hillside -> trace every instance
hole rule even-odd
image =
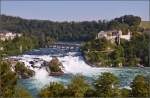
[[[134,25],[139,25],[141,21],[141,18],[138,16],[130,15],[126,15],[119,18],[116,18],[110,21],[103,20],[93,21],[88,21],[74,22],[76,21],[68,22],[58,22],[47,20],[41,20],[25,19],[18,17],[4,15],[0,15],[0,29],[2,30],[6,30],[14,32],[22,33],[29,36],[33,35],[39,38],[41,42],[45,41],[46,37],[50,37],[53,38],[58,41],[87,41],[93,39],[95,39],[96,34],[101,31],[117,29],[121,29],[125,34],[128,30],[128,29],[135,30],[132,28],[130,28]],[[124,23],[123,21],[122,23],[122,19],[125,19]],[[132,32],[134,32],[133,30]]]
[[[106,23],[101,21],[95,22],[97,21],[92,21],[74,22],[58,22],[47,20],[41,20],[25,19],[18,17],[4,15],[0,15],[1,20],[0,25],[1,29],[16,32],[18,32],[30,35],[34,35],[41,38],[38,39],[44,40],[46,36],[50,36],[50,37],[54,38],[59,41],[82,41],[89,40],[95,37],[95,35],[94,33],[98,32],[102,29],[104,28],[105,30],[105,25]]]
[[[145,29],[150,29],[150,21],[142,21],[140,25],[140,27],[144,28]]]

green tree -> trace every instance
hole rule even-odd
[[[28,36],[22,35],[24,36],[14,38],[13,40],[9,40],[3,41],[1,47],[3,47],[3,49],[2,53],[8,55],[15,55],[20,54],[24,52],[32,49],[35,48],[39,47],[38,43],[38,39],[37,41],[36,37],[32,36]]]
[[[51,82],[49,86],[41,90],[39,94],[40,97],[60,97],[64,95],[64,92],[65,88],[63,84],[55,82]]]
[[[85,92],[84,96],[87,97],[97,97],[96,92],[94,88],[91,87]]]
[[[132,91],[131,90],[131,95],[134,97],[146,97],[150,96],[150,91],[149,93],[150,89],[150,85],[149,81],[147,81],[145,77],[141,75],[137,75],[139,76],[136,76],[131,85]]]
[[[1,76],[0,83],[0,98],[11,97],[23,97],[32,98],[32,96],[23,88],[17,85],[17,81],[18,77],[17,77],[16,73],[11,70],[11,66],[8,62],[4,61],[0,61],[0,78]]]
[[[19,63],[19,61],[15,66],[15,71],[17,74],[18,75],[22,77],[20,78],[27,78],[32,77],[35,73],[33,70],[29,69],[26,67],[25,66],[23,63]]]
[[[94,86],[96,90],[96,95],[99,97],[113,97],[121,95],[120,94],[120,90],[119,92],[118,85],[119,81],[117,77],[110,73],[102,73],[102,75],[100,75],[98,79],[94,82]]]
[[[121,96],[124,97],[130,97],[131,95],[130,96],[131,90],[124,88],[122,89],[121,90]]]
[[[121,45],[124,49],[124,55],[126,63],[126,65],[131,66],[136,66],[138,64],[143,64],[141,65],[148,66],[149,64],[149,59],[148,61],[149,57],[149,54],[148,56],[149,52],[149,47],[148,49],[149,43],[149,35],[144,33],[138,33],[135,35],[133,35],[130,41],[121,40]]]
[[[109,66],[113,65],[111,63],[111,59],[109,54],[115,49],[115,45],[116,44],[112,43],[105,38],[99,38],[101,39],[92,40],[84,44],[83,48],[82,46],[82,50],[84,53],[85,59],[89,62],[97,66],[106,66],[104,67]]]
[[[10,67],[8,62],[0,61],[0,76],[1,78],[0,83],[0,87],[1,93],[0,91],[0,96],[6,97],[10,97],[14,94],[15,90],[14,91],[15,86],[17,83],[17,77],[15,73],[11,71]]]
[[[73,97],[84,97],[84,96],[86,92],[89,88],[89,86],[84,79],[82,75],[76,74],[78,75],[75,75],[71,81],[71,82],[67,87],[69,88],[67,90],[68,96]]]
[[[15,88],[15,94],[14,92],[13,96],[10,96],[15,98],[20,97],[21,98],[22,97],[29,98],[33,98],[33,97],[26,89],[21,86],[17,85]]]
[[[118,46],[116,46],[115,50],[109,54],[110,58],[111,58],[113,66],[119,67],[120,65],[120,67],[124,64],[125,60],[124,55],[124,48],[120,45]]]
[[[130,26],[136,26],[140,25],[141,21],[141,18],[137,16],[131,15],[125,15],[118,18],[115,18],[115,20],[121,23],[125,23],[129,25]]]

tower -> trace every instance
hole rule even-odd
[[[122,31],[120,29],[117,33],[117,44],[120,45],[120,38],[122,35]]]

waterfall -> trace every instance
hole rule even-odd
[[[53,55],[51,54],[45,54],[41,55],[43,53],[40,53],[40,55],[33,54],[26,54],[19,56],[14,56],[11,58],[15,58],[20,60],[18,61],[24,62],[27,67],[35,71],[35,76],[28,80],[26,80],[22,83],[31,91],[34,89],[40,89],[44,86],[49,84],[51,82],[59,82],[68,83],[71,78],[71,75],[79,73],[86,77],[89,77],[87,78],[92,79],[96,77],[102,73],[103,72],[110,72],[114,74],[119,78],[121,82],[120,82],[122,87],[129,87],[130,84],[134,77],[138,74],[146,75],[150,74],[150,72],[149,68],[146,68],[142,70],[138,68],[117,68],[99,68],[90,66],[87,64],[86,63],[81,55],[76,55],[79,53],[77,52],[69,52],[63,56],[59,54],[58,55],[55,55],[63,65],[63,70],[65,74],[66,75],[60,76],[49,76],[48,72],[46,71],[45,67],[39,68],[43,62],[43,61],[47,61],[48,62],[52,59]],[[35,62],[34,66],[38,67],[36,68],[31,67],[30,61],[34,61]],[[51,50],[49,49],[44,49],[44,53],[45,51],[46,50]],[[37,51],[40,52],[41,52],[42,51]]]

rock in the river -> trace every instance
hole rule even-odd
[[[48,66],[49,63],[45,61],[43,61],[43,64],[42,62],[41,67]]]
[[[32,64],[31,67],[34,68],[36,67]]]
[[[52,72],[51,71],[50,76],[60,76],[64,74],[63,70],[62,72]]]
[[[28,63],[34,65],[34,61],[31,61]]]
[[[50,75],[55,76],[59,76],[64,74],[63,70],[62,72],[62,68],[63,66],[61,62],[59,62],[59,60],[55,57],[53,58],[52,59],[49,63],[48,66]]]

